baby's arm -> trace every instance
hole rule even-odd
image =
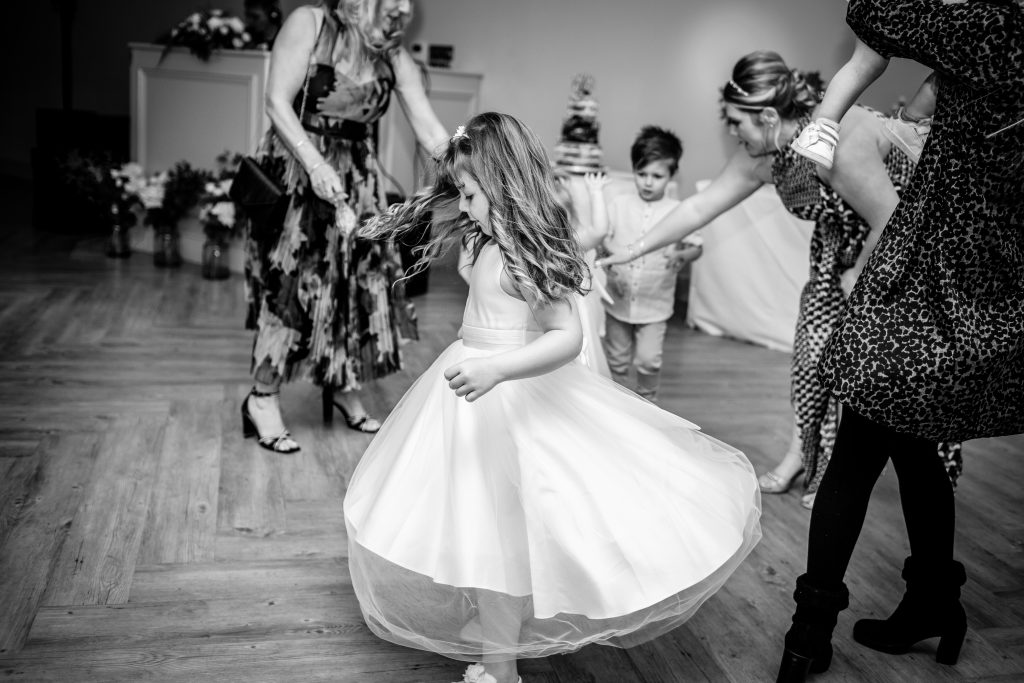
[[[816,113],[817,118],[824,118],[838,123],[872,82],[884,73],[889,60],[858,39],[857,38],[853,54],[850,59],[835,75],[830,82]]]
[[[526,300],[543,332],[539,338],[519,348],[489,357],[468,359],[449,367],[444,374],[455,394],[471,402],[484,395],[500,382],[537,376],[553,371],[577,357],[582,349],[583,335],[579,314],[574,297],[553,303],[541,303],[526,296]]]

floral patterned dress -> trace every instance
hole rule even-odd
[[[405,298],[399,280],[403,274],[398,250],[392,243],[367,241],[352,234],[361,222],[384,209],[384,193],[373,140],[374,123],[385,113],[396,81],[389,59],[383,54],[373,61],[371,78],[357,82],[333,58],[337,36],[344,30],[332,16],[321,23],[305,84],[296,97],[295,108],[312,143],[341,177],[346,198],[337,207],[316,197],[303,166],[290,152],[274,129],[268,132],[260,151],[281,170],[291,198],[281,233],[269,240],[248,239],[246,278],[248,305],[247,329],[257,329],[251,362],[258,380],[309,378],[316,384],[344,390],[359,388],[360,383],[401,369],[400,337],[415,337],[415,313]]]
[[[839,403],[818,378],[818,363],[827,340],[840,321],[846,304],[840,281],[841,273],[855,264],[870,228],[832,188],[819,179],[814,162],[798,154],[788,146],[774,160],[770,171],[778,193],[788,211],[798,218],[814,222],[810,247],[810,274],[802,292],[794,341],[791,375],[791,398],[802,440],[805,475],[808,493],[816,492],[832,452],[838,425]],[[894,148],[885,159],[886,170],[897,191],[901,192],[913,173],[914,165],[902,151]],[[943,443],[937,449],[954,484],[962,468],[959,443]],[[809,122],[805,117],[798,122],[800,130]]]

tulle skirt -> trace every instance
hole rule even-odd
[[[382,639],[472,662],[482,656],[539,657],[572,651],[593,642],[627,647],[648,640],[682,624],[719,588],[760,539],[760,499],[754,471],[742,453],[575,362],[540,377],[503,382],[472,404],[454,395],[442,373],[462,360],[503,352],[526,340],[508,340],[509,333],[463,327],[464,338],[449,346],[403,397],[365,453],[351,480],[345,503],[352,581],[367,624]]]

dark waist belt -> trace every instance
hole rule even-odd
[[[370,137],[371,128],[370,124],[363,123],[349,120],[341,120],[340,125],[337,123],[328,127],[323,127],[304,125],[305,130],[325,137],[345,139],[355,141],[363,141]]]

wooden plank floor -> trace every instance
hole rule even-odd
[[[363,683],[442,683],[460,678],[463,664],[381,642],[363,626],[348,578],[341,503],[348,478],[370,437],[320,422],[318,396],[308,384],[285,388],[286,418],[303,450],[295,455],[274,455],[241,438],[238,407],[249,386],[240,279],[206,282],[192,266],[160,272],[141,253],[124,262],[106,260],[90,245],[69,251],[40,248],[29,232],[13,229],[0,238],[0,657],[0,679],[23,681],[349,681]],[[958,493],[958,552],[971,577],[964,593],[970,628],[960,664],[947,668],[933,662],[934,640],[903,657],[886,656],[855,645],[849,635],[854,619],[885,614],[902,593],[897,574],[907,549],[893,476],[883,477],[850,572],[851,608],[839,618],[834,666],[820,681],[1024,681],[1024,501],[1024,436],[967,443],[967,469]],[[764,498],[764,540],[726,585],[686,626],[632,651],[592,646],[572,655],[522,662],[525,683],[732,681],[773,681],[782,637],[790,617],[792,582],[803,566],[808,515],[796,492]],[[761,471],[783,451],[789,430],[786,354],[688,331],[676,319],[667,337],[664,406],[743,450]],[[430,293],[417,299],[424,339],[406,348],[408,370],[381,383],[367,402],[380,415],[390,408],[414,378],[455,335],[465,289],[450,270],[434,272]]]

